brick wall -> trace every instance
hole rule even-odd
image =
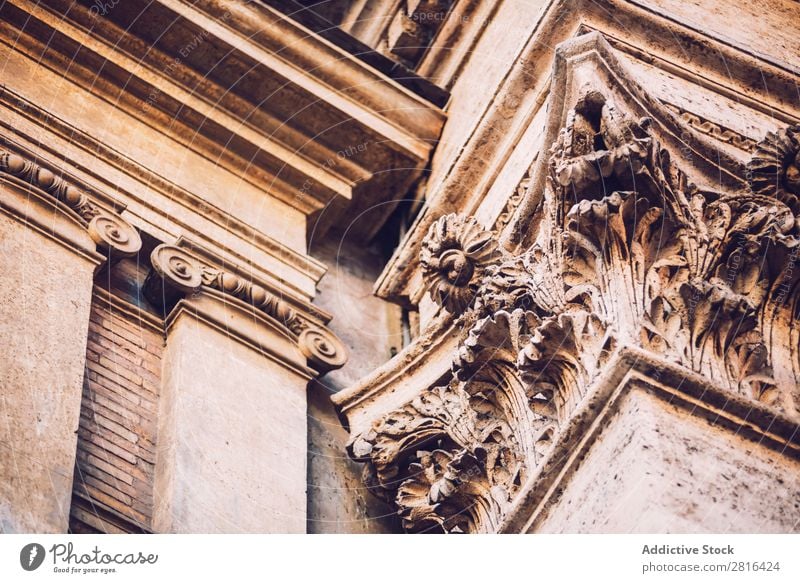
[[[88,336],[87,359],[80,419],[70,527],[71,532],[146,532],[150,530],[153,505],[153,476],[159,387],[163,338],[161,321],[130,303],[97,287],[94,294]]]

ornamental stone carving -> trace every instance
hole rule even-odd
[[[366,482],[372,491],[395,504],[408,531],[495,532],[527,476],[533,472],[614,354],[626,347],[641,349],[707,378],[729,392],[766,405],[791,418],[800,418],[800,268],[795,267],[800,253],[800,141],[800,127],[771,134],[757,146],[740,179],[749,190],[714,191],[696,186],[660,138],[651,118],[626,115],[602,91],[588,90],[576,101],[548,154],[537,234],[526,249],[500,249],[497,234],[481,228],[474,218],[446,214],[431,226],[419,257],[423,276],[434,301],[451,314],[462,333],[449,378],[374,422],[370,429],[352,437],[350,455],[366,463]]]
[[[454,215],[444,218],[431,225],[428,235],[424,242],[420,255],[420,262],[426,283],[433,298],[441,305],[453,313],[463,310],[471,303],[476,287],[475,282],[479,281],[485,267],[498,256],[497,244],[490,234],[482,229],[473,217],[463,218]]]
[[[156,305],[170,305],[185,295],[197,293],[204,287],[214,289],[232,298],[239,300],[270,317],[283,327],[287,335],[293,339],[312,367],[319,372],[326,372],[343,366],[347,359],[347,350],[338,338],[328,330],[304,318],[285,301],[263,287],[234,274],[207,264],[180,247],[163,244],[155,248],[151,254],[152,270],[145,283],[145,292]]]
[[[800,124],[777,131],[768,133],[765,139],[758,143],[751,159],[747,166],[749,183],[754,193],[775,197],[789,207],[796,216],[800,211]]]
[[[87,195],[49,170],[16,154],[0,151],[0,173],[21,181],[47,194],[70,211],[74,212],[100,250],[114,260],[135,255],[141,249],[142,241],[136,229],[116,213],[99,205]]]

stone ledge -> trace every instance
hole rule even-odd
[[[504,533],[533,532],[561,491],[574,474],[610,418],[630,391],[637,390],[637,383],[645,383],[652,395],[680,407],[691,415],[703,418],[713,425],[731,430],[753,442],[758,442],[793,459],[800,459],[800,434],[797,422],[758,401],[727,391],[701,376],[684,368],[654,356],[638,348],[629,347],[620,349],[607,367],[604,375],[598,379],[592,392],[580,405],[564,428],[560,430],[559,437],[520,493],[518,498],[509,510],[499,531]]]

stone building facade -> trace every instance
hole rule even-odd
[[[0,532],[797,532],[800,524],[800,12],[795,0],[767,0],[757,4],[675,0],[154,0],[9,0],[1,6],[3,84],[0,88],[0,302],[3,348],[0,352]]]

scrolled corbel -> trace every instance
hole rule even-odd
[[[190,294],[198,291],[203,283],[203,275],[202,264],[181,248],[169,245],[160,245],[154,249],[151,255],[151,262],[154,272],[169,285],[184,294]]]
[[[95,216],[90,220],[87,229],[92,239],[103,252],[113,259],[117,259],[136,255],[142,246],[142,240],[135,228],[119,216],[100,209]]]
[[[105,209],[98,205],[83,192],[49,170],[21,156],[8,152],[0,152],[0,171],[23,181],[44,192],[77,214],[82,220],[90,236],[100,250],[114,260],[135,255],[141,249],[142,243],[141,238],[135,228],[116,213]]]
[[[152,268],[146,279],[143,289],[145,296],[156,306],[161,306],[166,313],[170,306],[183,296],[192,294],[198,291],[203,284],[203,277],[202,264],[181,248],[170,245],[159,245],[152,252],[150,257]]]

